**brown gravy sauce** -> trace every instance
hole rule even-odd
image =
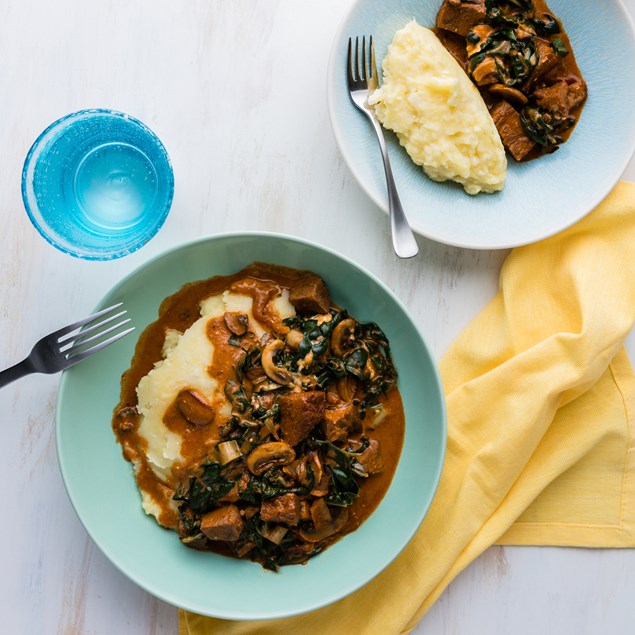
[[[281,321],[271,304],[273,299],[310,272],[261,263],[254,263],[236,274],[216,277],[187,284],[161,303],[157,320],[148,326],[139,337],[130,368],[122,374],[120,401],[113,414],[112,427],[125,459],[135,464],[135,475],[139,488],[151,496],[160,507],[159,524],[175,530],[180,520],[170,500],[179,484],[188,478],[189,471],[207,457],[219,438],[218,427],[225,422],[217,416],[211,425],[199,428],[188,423],[173,403],[166,411],[163,421],[167,428],[182,437],[181,453],[185,461],[173,467],[171,479],[164,483],[155,475],[146,458],[146,442],[138,432],[139,417],[130,413],[137,403],[136,390],[140,380],[163,358],[163,347],[166,330],[173,329],[183,333],[200,317],[199,306],[203,300],[227,290],[246,295],[253,299],[252,315],[274,333],[285,334],[289,329]],[[364,479],[360,486],[359,496],[349,508],[349,519],[339,537],[356,529],[375,509],[385,494],[394,475],[403,444],[405,424],[402,400],[396,386],[380,399],[388,416],[374,431],[366,430],[366,437],[380,441],[384,466],[383,472]],[[228,344],[230,333],[222,317],[210,318],[207,328],[207,336],[213,345],[214,357],[208,371],[222,386],[230,379],[236,379],[235,367],[243,352],[242,348]],[[219,543],[219,553],[228,553]],[[243,340],[243,347],[248,345],[248,340]]]

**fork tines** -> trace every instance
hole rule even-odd
[[[124,318],[128,311],[124,309],[116,311],[124,305],[120,302],[55,332],[59,346],[59,350],[67,360],[79,361],[115,342],[136,329],[132,327],[122,330],[122,328],[131,321],[128,317]]]
[[[349,84],[367,84],[370,82],[376,83],[377,74],[373,40],[372,34],[368,39],[368,49],[366,43],[366,36],[362,36],[361,49],[361,60],[360,57],[360,37],[355,37],[354,56],[353,53],[353,38],[349,38],[348,46],[347,77]],[[369,64],[367,64],[367,49],[368,51]]]

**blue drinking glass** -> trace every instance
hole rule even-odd
[[[50,125],[37,139],[27,154],[22,175],[22,197],[30,220],[42,236],[55,247],[75,257],[92,260],[108,260],[124,256],[137,250],[155,235],[163,224],[171,207],[174,190],[174,178],[169,158],[163,144],[151,130],[141,122],[127,114],[105,109],[90,109],[69,114]]]

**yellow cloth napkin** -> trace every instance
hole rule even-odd
[[[322,635],[348,633],[379,634],[405,633],[412,629],[455,576],[491,544],[569,545],[595,547],[635,547],[635,378],[622,343],[635,322],[635,183],[619,183],[603,203],[576,225],[556,236],[512,251],[502,269],[498,294],[455,342],[440,363],[448,407],[448,447],[442,477],[434,502],[420,529],[398,558],[384,571],[359,591],[325,608],[292,618],[258,622],[228,622],[180,611],[180,635],[305,633]]]

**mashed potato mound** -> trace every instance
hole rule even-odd
[[[210,364],[215,365],[214,347],[207,334],[208,322],[228,312],[242,313],[248,316],[250,330],[260,337],[267,329],[255,319],[252,312],[253,300],[250,296],[225,291],[221,294],[208,297],[200,303],[200,316],[183,334],[171,328],[166,331],[163,346],[163,359],[156,362],[153,369],[140,379],[137,389],[138,407],[140,418],[138,434],[143,443],[145,456],[148,464],[160,482],[168,484],[173,477],[173,468],[186,460],[182,453],[182,437],[168,428],[164,421],[165,414],[181,390],[193,388],[217,405],[218,410],[228,417],[231,413],[231,406],[217,380],[210,373]],[[281,319],[295,315],[295,309],[288,301],[289,293],[285,288],[280,295],[271,300],[271,307]],[[144,510],[159,520],[162,506],[160,501],[155,500],[152,492],[146,491],[140,486]],[[177,506],[172,499],[173,490],[166,490],[163,505],[173,508],[176,513]],[[141,467],[138,461],[134,469]]]
[[[369,100],[383,126],[394,131],[414,162],[422,166],[427,175],[435,181],[453,180],[461,183],[468,194],[500,191],[504,185],[507,163],[503,146],[493,121],[479,92],[453,57],[444,47],[433,32],[413,20],[396,33],[383,62],[383,85],[375,91]]]

